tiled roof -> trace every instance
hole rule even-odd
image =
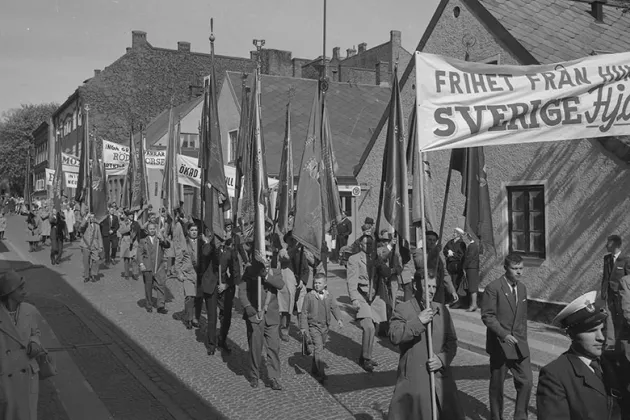
[[[591,4],[570,0],[481,0],[481,3],[508,31],[517,40],[542,64],[546,64],[575,59],[590,55],[594,52],[621,52],[630,51],[630,13],[624,13],[621,8],[604,5],[604,16],[603,23],[598,23],[590,13]]]
[[[146,137],[148,142],[147,147],[152,147],[161,138],[167,133],[168,127],[170,109],[167,109],[162,112],[149,123],[145,129]],[[175,107],[174,110],[174,116],[177,123],[179,117],[183,118],[187,115],[199,104],[203,101],[203,96],[200,96]]]
[[[389,87],[384,87],[343,83],[330,83],[327,95],[327,104],[333,140],[333,146],[339,169],[337,173],[338,177],[354,178],[353,169],[358,164],[364,150],[367,145],[378,122],[388,104],[391,92]],[[291,104],[291,134],[293,143],[294,171],[298,174],[308,127],[310,113],[314,97],[319,83],[315,80],[263,75],[261,80],[262,90],[262,118],[268,174],[273,176],[279,173],[285,127],[286,109],[289,88],[293,87],[295,91]],[[228,72],[226,79],[234,90],[236,99],[240,101],[242,91],[241,78],[242,73]],[[250,84],[253,78],[249,76]]]

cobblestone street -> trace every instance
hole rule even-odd
[[[310,358],[302,355],[298,328],[292,326],[290,342],[281,344],[282,380],[284,391],[277,392],[265,387],[253,391],[245,378],[247,344],[245,326],[240,314],[235,312],[229,339],[233,352],[229,355],[207,356],[203,343],[205,325],[199,330],[187,331],[179,320],[179,313],[183,307],[182,289],[177,282],[169,282],[168,315],[147,314],[143,308],[143,291],[141,282],[121,279],[121,263],[105,271],[97,283],[83,284],[77,242],[67,247],[62,266],[49,267],[48,247],[31,255],[25,251],[26,244],[22,239],[23,219],[13,216],[8,231],[9,252],[16,250],[19,257],[39,266],[26,271],[33,300],[63,344],[74,348],[69,352],[89,384],[114,419],[206,419],[211,418],[248,419],[381,419],[386,414],[396,378],[398,354],[385,338],[378,337],[373,358],[380,364],[372,374],[365,373],[357,363],[360,346],[361,330],[353,323],[344,279],[339,277],[343,269],[330,270],[329,289],[338,297],[345,323],[343,330],[335,326],[330,333],[325,357],[329,379],[324,388],[310,376]],[[488,357],[459,348],[453,370],[460,392],[460,398],[469,419],[488,419]],[[51,410],[60,405],[53,392],[45,385],[42,390],[42,403]],[[511,417],[515,391],[509,378],[506,382],[506,416]],[[61,408],[61,414],[54,418],[65,419]],[[531,410],[536,408],[532,397]]]

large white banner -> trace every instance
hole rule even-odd
[[[201,171],[198,167],[198,159],[196,158],[183,155],[177,155],[178,171],[178,181],[180,184],[187,185],[197,188],[201,188]],[[228,194],[231,198],[235,196],[235,186],[236,170],[233,166],[224,165],[225,178],[228,190]],[[270,189],[276,188],[279,181],[273,178],[268,178],[268,182]]]
[[[103,158],[108,176],[119,175],[125,175],[126,173],[129,162],[129,147],[116,143],[105,140],[103,140]],[[163,169],[165,164],[166,154],[166,150],[146,150],[144,156],[147,169]]]
[[[65,180],[65,187],[70,188],[78,188],[78,173],[74,172],[64,172]],[[46,185],[51,186],[53,185],[54,176],[56,171],[54,169],[50,169],[46,168],[45,170],[46,174]]]
[[[549,65],[523,66],[496,65],[468,62],[425,53],[415,52],[416,70],[417,120],[420,149],[424,151],[469,147],[554,141],[630,134],[630,53],[608,54],[588,57],[577,60]]]

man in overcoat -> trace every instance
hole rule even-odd
[[[236,250],[225,246],[225,238],[215,235],[203,245],[202,254],[204,265],[200,281],[200,295],[196,302],[197,307],[196,312],[201,313],[201,304],[205,302],[208,320],[206,346],[208,355],[214,355],[217,345],[227,353],[231,353],[226,341],[231,322],[232,310],[236,287],[240,282],[241,277],[240,264]],[[217,344],[217,309],[219,309],[221,325]]]
[[[615,366],[604,354],[605,337],[603,331],[607,314],[603,300],[596,301],[597,291],[592,291],[578,298],[565,307],[553,321],[565,329],[571,339],[571,347],[554,361],[542,368],[540,372],[536,396],[538,416],[538,420],[618,420],[627,419],[630,412],[623,413],[621,405],[628,396],[627,391],[621,387]]]
[[[267,357],[267,370],[270,381],[268,385],[274,390],[282,390],[279,380],[281,375],[279,354],[280,350],[279,328],[280,322],[280,317],[277,294],[285,285],[279,272],[275,274],[270,266],[273,253],[270,243],[267,247],[267,260],[264,264],[252,257],[252,264],[246,268],[239,286],[239,299],[244,311],[243,316],[246,322],[250,359],[249,380],[251,388],[257,388],[259,383],[263,345],[266,349]],[[262,289],[259,294],[259,276],[261,280]],[[258,299],[260,296],[260,312]]]
[[[170,242],[161,233],[157,233],[157,227],[155,223],[151,222],[147,225],[148,235],[140,241],[138,252],[140,263],[140,268],[143,274],[145,290],[145,298],[146,302],[145,307],[148,313],[152,312],[153,301],[152,300],[152,292],[155,288],[157,296],[157,312],[161,314],[167,314],[168,310],[165,307],[166,266],[164,259],[164,250],[171,246]]]
[[[443,249],[443,254],[446,260],[446,268],[456,291],[460,292],[460,286],[464,277],[463,263],[466,250],[466,245],[457,230],[454,233],[454,237],[446,243]],[[451,305],[451,308],[460,308],[464,306],[464,303],[461,298],[460,300]]]
[[[516,254],[509,254],[504,261],[505,275],[491,282],[485,289],[482,301],[482,320],[487,327],[486,344],[486,350],[490,357],[490,374],[489,397],[491,420],[503,420],[504,382],[508,368],[513,375],[515,388],[517,393],[515,405],[514,420],[526,420],[528,415],[528,404],[532,388],[533,377],[530,359],[530,353],[527,337],[527,291],[525,286],[520,280],[523,269],[523,261],[521,256]]]
[[[397,380],[389,409],[388,420],[429,420],[433,418],[431,414],[430,371],[435,373],[435,389],[439,412],[438,418],[452,420],[464,420],[464,414],[458,398],[457,386],[451,372],[450,365],[456,354],[457,348],[457,337],[449,311],[443,303],[433,302],[429,308],[425,306],[423,281],[415,281],[416,290],[414,299],[398,304],[390,321],[389,333],[390,341],[401,348]],[[428,282],[429,300],[433,301],[436,288],[435,272],[430,272]],[[432,339],[433,357],[429,359],[426,330],[428,323],[432,323]]]
[[[376,324],[387,321],[387,307],[382,295],[388,293],[379,287],[380,283],[373,276],[373,262],[367,252],[371,245],[372,237],[365,235],[360,238],[360,252],[351,256],[348,260],[347,269],[347,284],[349,296],[354,307],[357,311],[355,317],[362,329],[362,347],[359,365],[368,372],[372,372],[377,364],[372,358],[372,352],[375,340]]]
[[[105,264],[112,264],[116,256],[118,245],[118,238],[117,233],[120,226],[118,217],[116,214],[116,208],[111,204],[109,208],[109,213],[100,224],[101,228],[101,233],[103,244]]]
[[[600,298],[606,302],[606,308],[609,315],[606,320],[604,330],[606,337],[606,350],[614,350],[620,334],[623,322],[623,317],[621,305],[620,286],[620,282],[621,278],[630,274],[630,257],[621,255],[622,238],[617,235],[612,235],[607,238],[606,248],[608,253],[604,258],[604,263]]]

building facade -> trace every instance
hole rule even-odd
[[[54,147],[52,132],[52,125],[50,121],[44,121],[33,131],[34,145],[34,155],[32,159],[32,187],[31,191],[33,192],[32,201],[47,199],[50,187],[47,186],[46,177],[46,169],[49,168],[49,163],[52,157],[51,153]]]
[[[526,263],[526,282],[530,299],[548,304],[568,302],[589,290],[599,290],[606,239],[609,234],[620,234],[625,241],[630,240],[630,221],[626,216],[630,199],[622,190],[630,183],[627,138],[610,138],[599,140],[589,139],[548,143],[484,147],[492,210],[496,252],[489,251],[482,255],[482,287],[503,274],[503,258],[510,252],[522,253]],[[630,17],[621,9],[598,2],[576,2],[568,0],[532,0],[527,2],[462,0],[442,0],[417,48],[421,51],[471,61],[513,65],[545,64],[571,60],[599,53],[629,51],[630,47],[625,32],[630,25]],[[434,206],[438,215],[442,210],[450,156],[450,152],[429,152],[426,157],[432,169]],[[384,139],[380,134],[367,149],[356,172],[359,181],[369,183],[380,177]],[[456,171],[452,176],[444,233],[450,237],[455,226],[462,226],[464,198],[460,192],[461,177]],[[415,101],[413,61],[400,76],[404,110],[409,114]],[[366,208],[375,211],[378,197]],[[384,115],[380,122],[381,131],[386,119]]]

